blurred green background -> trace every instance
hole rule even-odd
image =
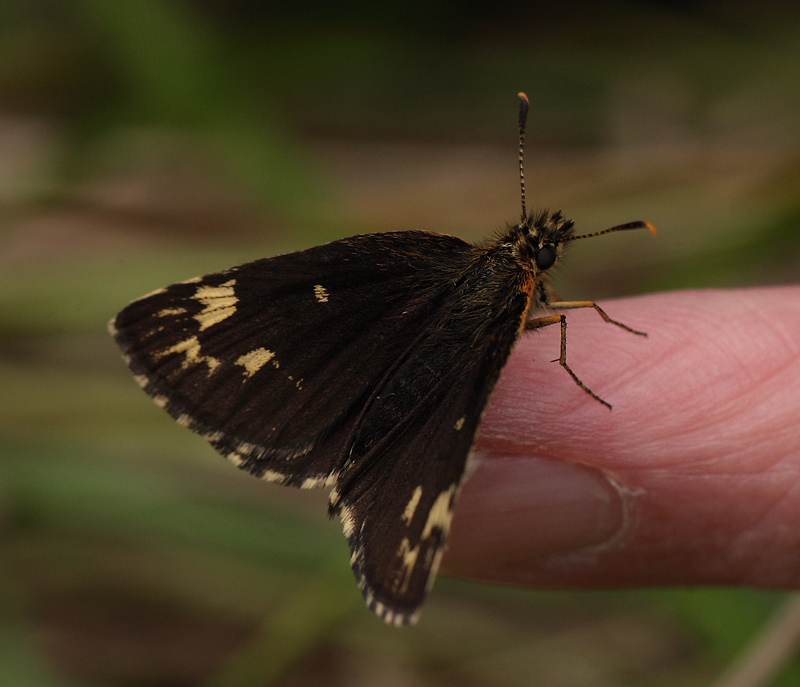
[[[527,173],[529,204],[564,209],[582,233],[641,218],[658,225],[658,238],[625,234],[575,246],[557,281],[560,296],[599,298],[661,289],[796,282],[800,255],[800,13],[795,3],[665,2],[552,3],[348,2],[327,5],[299,2],[136,0],[5,0],[0,6],[0,685],[12,687],[342,685],[654,686],[707,684],[740,653],[784,596],[743,590],[670,590],[580,594],[505,589],[440,579],[416,629],[387,628],[366,611],[352,578],[340,526],[325,519],[325,495],[272,487],[239,472],[155,406],[136,387],[105,330],[106,322],[131,299],[167,284],[255,258],[367,231],[414,228],[452,233],[478,241],[519,216],[516,158],[517,91],[530,95]],[[792,664],[771,685],[800,685],[800,665]]]

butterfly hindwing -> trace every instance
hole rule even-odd
[[[457,274],[469,262],[473,247],[459,238],[418,232],[363,235],[298,252],[258,261],[168,287],[131,303],[110,326],[141,386],[180,422],[206,437],[214,447],[243,468],[266,479],[301,486],[318,486],[335,481],[351,426],[372,389],[430,318],[448,289],[449,270]]]
[[[459,331],[456,322],[441,322],[442,326],[432,328],[412,346],[376,389],[355,429],[348,461],[331,496],[332,509],[340,514],[350,546],[354,573],[370,608],[387,621],[398,625],[412,623],[432,583],[447,540],[454,504],[464,476],[467,459],[487,401],[517,338],[528,307],[528,297],[522,293],[509,293],[501,314],[470,300],[469,286],[465,292],[455,293],[452,307],[471,307],[471,311],[458,313],[458,323],[475,323],[482,331]],[[448,306],[441,307],[447,320]]]

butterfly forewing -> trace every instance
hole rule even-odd
[[[120,313],[111,326],[133,372],[146,391],[179,421],[205,436],[219,451],[251,472],[268,479],[303,486],[332,482],[344,456],[344,443],[365,399],[434,311],[474,249],[461,239],[421,232],[363,235],[303,251],[257,261],[163,289],[135,302]]]

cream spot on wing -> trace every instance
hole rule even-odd
[[[182,282],[179,283],[183,284],[191,284],[200,282],[203,278],[199,276],[197,276],[186,280]]]
[[[355,567],[360,561],[362,557],[363,553],[363,549],[358,549],[351,554],[350,563],[351,567]],[[364,577],[359,578],[359,585],[365,585],[366,581]],[[372,602],[367,601],[367,606]]]
[[[209,369],[209,374],[213,373],[220,363],[216,358],[209,356],[203,356],[201,352],[201,347],[197,337],[190,337],[190,338],[180,342],[166,349],[155,355],[155,359],[159,359],[167,355],[181,353],[185,354],[185,358],[182,364],[183,369],[187,368],[192,364],[206,363]]]
[[[239,365],[245,368],[244,374],[248,377],[251,377],[267,363],[272,360],[275,356],[274,352],[263,348],[259,348],[241,356],[237,359],[235,364]],[[273,366],[278,367],[277,361],[273,361]]]
[[[268,482],[280,483],[286,480],[286,476],[282,473],[272,470],[268,470],[262,475],[262,479]]]
[[[249,456],[257,449],[256,445],[247,442],[243,442],[238,444],[236,449],[238,453],[242,455]]]
[[[450,488],[439,494],[428,514],[428,518],[420,538],[425,539],[430,536],[434,528],[438,528],[447,533],[453,514],[451,507],[452,500],[458,485],[452,484]]]
[[[403,539],[396,553],[400,564],[393,585],[393,592],[402,594],[407,591],[414,570],[419,563],[419,556],[422,544],[429,538],[435,529],[447,533],[452,517],[452,500],[458,485],[453,483],[448,489],[440,493],[430,510],[418,544],[412,548],[408,538]],[[424,568],[429,571],[428,589],[432,584],[438,564],[444,551],[444,547],[440,545],[435,547],[428,545],[425,552]],[[411,512],[412,519],[422,493],[421,487],[417,487],[403,514],[403,519],[406,520],[406,513]]]
[[[340,518],[342,522],[345,537],[349,539],[354,534],[356,525],[355,518],[353,514],[352,509],[344,505],[340,510]]]
[[[330,486],[336,479],[336,475],[328,475],[324,477],[314,478],[308,478],[304,479],[300,486],[302,489],[319,488]]]
[[[461,416],[456,422],[454,426],[455,431],[459,431],[463,428],[466,419],[465,416]]]
[[[426,555],[426,567],[428,570],[428,579],[426,585],[426,590],[430,591],[435,580],[442,557],[445,551],[445,547],[438,547],[438,549],[429,549]],[[412,617],[410,621],[413,625],[419,617],[419,610]]]
[[[167,407],[168,401],[167,397],[163,396],[153,396],[153,401],[158,407],[163,408]]]
[[[318,302],[323,303],[328,302],[329,298],[328,293],[324,286],[318,284],[314,286],[314,293],[316,298]]]
[[[167,308],[163,309],[157,313],[157,316],[162,317],[179,315],[187,313],[186,308],[180,307],[174,308]]]
[[[408,525],[410,525],[413,519],[414,515],[422,494],[422,486],[417,486],[411,498],[407,504],[401,518]]]
[[[231,462],[238,467],[241,466],[244,460],[241,456],[234,452],[227,454],[226,458]]]
[[[235,278],[217,286],[211,286],[203,285],[198,287],[193,299],[197,300],[205,306],[203,310],[193,316],[200,323],[200,332],[222,321],[235,314],[238,300],[234,292]]]
[[[408,590],[409,583],[418,559],[420,548],[419,544],[412,549],[409,538],[404,538],[396,554],[400,561],[400,567],[393,585],[393,592],[403,594]]]

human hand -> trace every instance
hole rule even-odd
[[[600,303],[610,316],[649,335],[640,338],[607,324],[591,311],[569,311],[567,361],[583,383],[615,407],[610,411],[578,388],[558,364],[559,332],[553,327],[523,335],[497,386],[474,449],[484,458],[461,491],[442,573],[494,582],[552,588],[586,588],[655,585],[747,584],[762,587],[800,588],[800,287],[677,292]]]

